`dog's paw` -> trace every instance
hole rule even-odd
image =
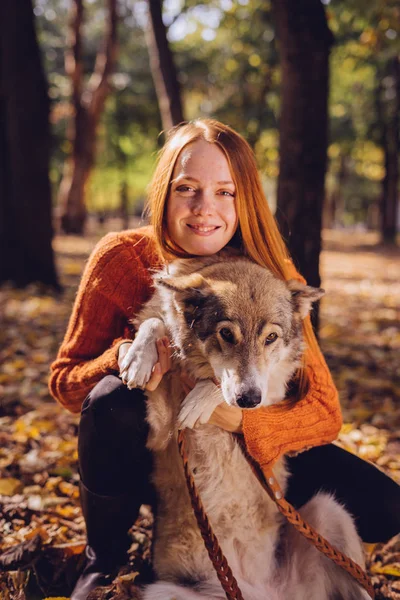
[[[210,380],[201,380],[196,385],[192,391],[188,394],[182,403],[178,419],[178,428],[181,429],[187,428],[192,429],[197,425],[204,424],[208,422],[216,407],[223,402],[223,398],[221,390]]]
[[[158,355],[156,343],[152,342],[145,345],[135,340],[131,345],[121,365],[120,374],[122,381],[126,384],[129,389],[140,388],[144,388],[151,376],[154,366],[158,361]]]

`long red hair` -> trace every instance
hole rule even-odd
[[[250,146],[242,136],[229,127],[213,119],[197,119],[192,121],[183,123],[173,128],[168,132],[166,141],[159,154],[157,165],[150,186],[146,210],[149,215],[159,249],[166,260],[188,256],[174,242],[170,237],[166,226],[165,213],[173,171],[180,152],[188,145],[198,140],[203,140],[217,145],[223,152],[228,162],[235,186],[235,197],[238,220],[238,229],[232,241],[245,255],[258,264],[269,269],[278,277],[285,280],[293,278],[295,271],[287,249],[279,231],[264,194],[254,154]],[[320,352],[314,335],[309,317],[303,321],[304,338],[309,349],[314,352]],[[304,365],[299,371],[300,397],[304,394],[307,387],[307,380]]]

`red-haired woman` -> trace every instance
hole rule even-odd
[[[71,600],[83,600],[94,587],[106,584],[125,560],[129,541],[128,530],[135,520],[141,503],[151,503],[156,510],[156,500],[150,483],[151,457],[146,448],[145,396],[141,390],[127,388],[119,368],[134,335],[130,321],[152,294],[151,272],[177,257],[211,255],[232,244],[257,263],[268,268],[281,279],[301,278],[294,268],[264,196],[253,152],[245,140],[230,128],[214,120],[201,119],[180,125],[171,131],[161,152],[150,189],[148,203],[151,226],[107,235],[96,247],[84,272],[67,331],[51,373],[50,386],[52,395],[71,412],[81,413],[79,432],[79,458],[81,501],[87,528],[87,565],[72,594]],[[368,541],[387,539],[400,529],[398,512],[399,494],[396,485],[374,468],[329,443],[337,437],[342,421],[337,392],[308,320],[304,319],[304,335],[307,346],[298,376],[297,397],[289,410],[287,404],[247,411],[220,405],[211,417],[211,422],[228,430],[243,433],[249,451],[263,468],[269,468],[281,455],[313,448],[289,460],[292,474],[287,498],[300,507],[319,489],[332,490],[357,518],[361,536]],[[146,387],[155,389],[171,365],[167,338],[158,341],[159,360]],[[388,511],[378,519],[372,512],[377,505],[377,494],[384,496],[383,486],[387,491]]]

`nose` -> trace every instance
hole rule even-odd
[[[245,393],[240,396],[236,401],[240,408],[253,408],[260,404],[261,400],[261,391],[256,388],[252,388]]]
[[[211,192],[204,190],[202,193],[198,194],[193,205],[192,211],[196,215],[206,215],[213,214],[214,210],[214,200],[213,195]]]

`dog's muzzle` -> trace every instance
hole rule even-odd
[[[254,388],[249,390],[236,399],[237,405],[241,408],[253,408],[260,404],[262,397],[261,392],[258,388]]]

